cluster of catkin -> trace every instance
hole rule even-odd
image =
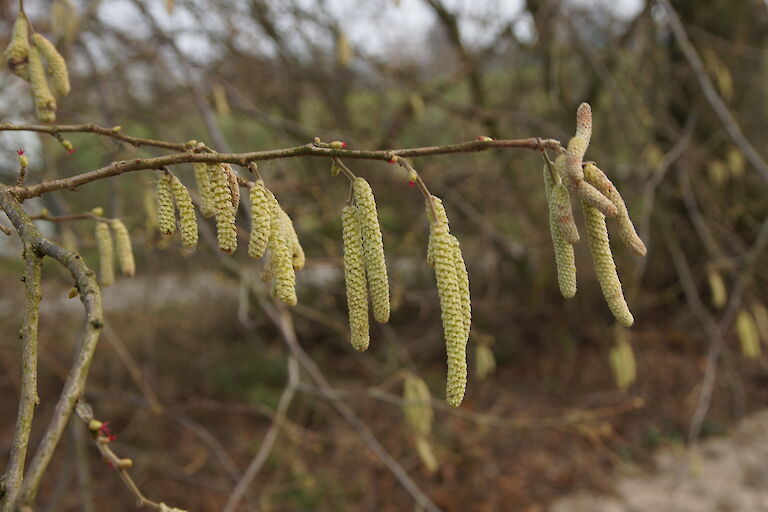
[[[371,187],[365,179],[358,177],[352,181],[354,200],[342,208],[343,254],[351,337],[351,344],[355,350],[362,351],[367,349],[370,341],[369,326],[368,298],[369,292],[375,321],[386,324],[390,316],[390,301],[388,277],[384,253],[383,242],[374,196]]]
[[[66,61],[51,42],[42,35],[33,31],[31,38],[29,34],[31,27],[25,14],[20,12],[13,26],[11,41],[5,51],[5,58],[10,71],[21,78],[30,82],[37,118],[42,122],[51,123],[55,121],[57,104],[53,91],[59,96],[67,96],[70,91],[70,85],[67,68]]]
[[[581,201],[591,251],[598,280],[609,308],[620,324],[630,326],[635,322],[625,300],[610,246],[606,222],[606,217],[615,219],[620,238],[631,251],[640,256],[646,256],[646,247],[637,234],[620,193],[604,173],[592,162],[584,162],[583,158],[590,142],[592,130],[592,119],[591,108],[586,102],[578,107],[576,135],[569,141],[566,152],[558,156],[553,167],[548,161],[544,168],[545,191],[549,209],[549,220],[561,293],[568,299],[576,294],[576,272],[573,245],[579,242],[580,238],[574,219],[569,196],[574,195]]]
[[[96,221],[95,234],[99,256],[99,277],[102,286],[109,286],[114,283],[115,277],[114,262],[116,258],[123,275],[129,277],[135,275],[136,267],[129,232],[123,222],[118,219],[100,219]]]
[[[461,403],[466,389],[467,375],[466,349],[469,336],[471,320],[471,305],[468,275],[458,239],[450,233],[448,218],[441,200],[437,197],[432,196],[426,200],[426,207],[430,228],[427,256],[427,263],[434,268],[437,284],[447,355],[448,369],[446,391],[446,402],[457,408]]]

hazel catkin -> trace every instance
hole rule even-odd
[[[304,251],[301,245],[292,220],[288,214],[280,207],[280,214],[281,218],[287,237],[287,241],[291,254],[293,266],[294,270],[300,270],[305,266],[306,258]]]
[[[215,216],[215,206],[214,208],[211,186],[209,165],[204,163],[194,163],[193,167],[196,186],[200,199],[200,212],[203,217],[210,218]]]
[[[176,205],[179,212],[179,219],[181,239],[184,246],[188,249],[195,249],[198,241],[198,229],[195,211],[189,191],[187,189],[176,176],[172,176],[172,190]]]
[[[571,298],[575,295],[577,287],[575,258],[573,246],[563,233],[563,223],[559,221],[559,212],[553,198],[556,184],[546,164],[543,170],[545,193],[547,197],[549,216],[549,224],[555,257],[559,287],[562,295],[566,298]],[[560,180],[559,175],[554,178]]]
[[[112,238],[108,224],[103,221],[96,222],[95,235],[99,256],[100,277],[101,285],[105,287],[113,284],[115,279],[114,270],[114,250]]]
[[[67,96],[71,90],[66,61],[51,42],[40,33],[34,33],[32,36],[32,42],[40,53],[46,60],[48,64],[48,70],[51,76],[51,82],[54,90],[59,96]]]
[[[362,236],[366,270],[374,317],[378,323],[385,323],[389,320],[390,312],[389,287],[382,237],[374,196],[371,187],[365,179],[358,177],[353,182],[354,193],[357,206],[357,212]]]
[[[545,175],[545,187],[549,185],[550,192],[547,192],[547,198],[550,211],[554,210],[555,220],[559,230],[568,243],[575,244],[579,242],[580,236],[574,219],[570,197],[568,190],[562,178],[565,164],[565,155],[560,155],[556,160],[554,167],[555,175],[553,176],[547,164],[544,169]]]
[[[257,180],[250,189],[251,215],[251,229],[248,250],[249,256],[260,259],[263,255],[268,243],[270,230],[270,215],[269,204],[264,184],[262,180]]]
[[[220,250],[228,253],[232,253],[236,250],[237,244],[237,236],[235,220],[236,211],[233,205],[231,192],[228,175],[224,167],[220,163],[210,167],[211,172],[210,176],[212,197],[215,210],[215,216],[217,231],[217,239]]]
[[[272,192],[267,190],[267,194],[270,210],[270,231],[268,245],[270,256],[270,269],[274,276],[273,289],[276,296],[287,305],[292,306],[296,305],[297,301],[295,286],[295,272],[292,259],[292,254],[289,237],[282,219],[280,206]]]
[[[589,237],[590,247],[597,277],[605,299],[612,313],[622,326],[628,327],[633,324],[634,320],[623,295],[622,286],[618,276],[610,247],[607,229],[605,222],[605,216],[596,208],[582,201],[585,220]]]
[[[468,341],[471,323],[471,298],[468,273],[458,239],[454,236],[450,235],[451,244],[456,272],[457,282],[464,323],[465,337]]]
[[[239,182],[238,177],[234,170],[232,169],[231,165],[227,163],[220,164],[220,165],[226,175],[228,184],[230,191],[231,203],[236,213],[239,206],[240,198]]]
[[[55,121],[57,104],[54,97],[49,88],[42,59],[35,45],[29,47],[29,53],[28,70],[35,107],[36,117],[42,122],[51,123]]]
[[[29,54],[28,23],[25,15],[22,11],[16,19],[13,26],[11,40],[4,53],[5,58],[10,71],[25,80],[29,80],[28,60]]]
[[[171,174],[167,172],[162,172],[157,176],[156,187],[157,211],[158,225],[159,231],[165,235],[169,235],[175,232],[176,228],[176,219],[171,190]]]
[[[343,256],[346,291],[352,345],[355,350],[362,351],[367,349],[370,341],[368,308],[367,287],[365,272],[365,266],[359,222],[356,211],[357,207],[353,205],[346,205],[342,210]]]
[[[134,256],[129,232],[123,222],[118,219],[113,219],[110,223],[115,244],[115,251],[118,263],[120,267],[122,274],[129,277],[134,276],[136,270]]]

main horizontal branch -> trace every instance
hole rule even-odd
[[[478,152],[490,149],[512,148],[538,150],[545,149],[561,150],[560,142],[554,139],[528,138],[526,139],[494,140],[477,140],[442,146],[433,146],[388,150],[359,150],[337,149],[311,143],[305,145],[280,149],[242,153],[199,153],[187,152],[150,158],[117,161],[101,168],[74,176],[33,185],[9,187],[9,191],[20,200],[40,196],[49,192],[61,190],[75,190],[80,186],[94,181],[135,171],[157,169],[167,166],[191,162],[228,163],[244,166],[252,162],[299,157],[317,157],[390,161],[397,157],[419,157],[469,152]],[[27,129],[40,128],[28,125]],[[5,125],[0,125],[1,132]]]

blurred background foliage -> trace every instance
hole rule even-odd
[[[294,220],[309,261],[298,275],[299,306],[292,312],[299,341],[348,403],[431,498],[444,510],[544,510],[553,499],[578,489],[610,490],[610,472],[629,464],[649,465],[655,447],[685,442],[699,399],[714,326],[722,322],[725,344],[703,434],[721,433],[738,418],[768,402],[765,359],[744,357],[736,327],[723,311],[740,279],[739,310],[754,317],[762,343],[768,341],[765,308],[766,256],[749,253],[768,215],[766,182],[745,159],[704,97],[694,72],[671,33],[665,11],[652,0],[612,2],[461,0],[168,0],[29,0],[24,4],[37,30],[51,36],[69,61],[74,93],[60,104],[59,122],[121,125],[124,133],[173,141],[202,140],[219,151],[251,151],[305,144],[314,138],[346,140],[351,148],[392,148],[453,143],[485,135],[501,138],[550,137],[568,142],[577,105],[585,100],[593,106],[595,130],[589,152],[621,190],[649,253],[641,262],[616,243],[615,257],[637,325],[618,332],[597,286],[586,244],[577,248],[579,293],[567,302],[558,293],[538,153],[508,150],[424,158],[414,163],[433,193],[443,198],[468,263],[474,308],[468,395],[458,413],[437,404],[430,442],[439,466],[432,472],[419,456],[399,403],[406,371],[422,377],[435,397],[443,397],[445,355],[433,274],[425,262],[427,231],[422,200],[399,168],[376,162],[347,162],[354,171],[370,181],[377,196],[393,292],[391,324],[373,327],[370,351],[358,355],[349,348],[341,260],[340,211],[348,191],[345,180],[329,176],[329,161],[308,158],[264,162],[259,171]],[[190,510],[220,510],[239,475],[259,447],[286,381],[286,350],[275,326],[206,246],[187,258],[176,241],[162,239],[147,223],[148,174],[136,173],[28,202],[30,211],[77,212],[100,206],[131,228],[139,274],[104,291],[108,325],[91,372],[88,393],[99,417],[110,420],[120,451],[134,459],[136,479],[147,494]],[[408,510],[413,500],[318,391],[305,378],[276,445],[242,505],[242,510]],[[768,144],[767,4],[758,0],[679,1],[672,2],[719,93],[754,147]],[[160,154],[156,149],[126,147],[106,138],[72,134],[76,152],[69,156],[53,138],[1,135],[3,182],[14,180],[16,148],[28,148],[31,182],[76,174],[119,159]],[[77,459],[85,481],[70,470],[75,441],[64,442],[39,498],[51,510],[130,510],[132,498],[93,452]],[[80,313],[65,297],[70,284],[60,269],[46,267],[41,335],[41,419],[49,415],[79,329]],[[16,336],[21,316],[18,245],[4,241],[0,397],[9,419],[16,406],[19,370]],[[4,121],[34,122],[27,84],[5,72],[0,77],[0,115]],[[91,267],[97,264],[90,222],[68,224]],[[491,348],[497,369],[480,380],[473,354],[479,345]],[[17,10],[10,0],[0,7],[0,37],[7,39]],[[232,257],[258,277],[261,268],[241,250]],[[629,349],[637,378],[615,363]],[[0,447],[10,444],[12,421],[0,424]],[[120,344],[130,355],[130,365],[114,348]],[[190,184],[191,166],[177,173]]]

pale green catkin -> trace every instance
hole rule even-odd
[[[32,36],[32,41],[35,46],[48,63],[48,70],[51,76],[51,80],[54,90],[59,96],[67,96],[71,90],[66,61],[51,42],[40,33],[34,33]]]
[[[248,249],[249,256],[256,258],[262,258],[269,240],[270,224],[270,218],[269,203],[263,181],[258,179],[253,185],[250,190],[251,214],[251,230]]]
[[[121,220],[117,219],[113,219],[110,224],[114,238],[116,255],[122,274],[129,277],[134,276],[136,270],[134,256],[129,232]]]
[[[591,251],[597,277],[608,306],[616,319],[627,328],[635,322],[624,298],[621,283],[618,276],[610,247],[607,229],[604,215],[597,209],[583,201],[582,203],[585,220],[587,226]]]
[[[588,162],[584,167],[585,176],[588,182],[594,186],[616,206],[618,214],[615,218],[617,225],[620,237],[625,245],[636,254],[642,257],[646,256],[647,250],[645,245],[638,235],[632,222],[629,216],[627,208],[622,197],[617,189],[603,171],[592,162]]]
[[[215,208],[213,202],[213,197],[211,188],[209,164],[201,163],[194,163],[193,166],[196,186],[200,199],[200,212],[203,217],[210,218],[215,216]]]
[[[36,46],[29,46],[29,64],[28,68],[31,87],[35,105],[35,110],[37,118],[42,122],[51,123],[55,121],[57,104],[54,97],[49,88],[42,60]]]
[[[471,301],[470,288],[468,274],[458,239],[454,236],[450,235],[456,272],[458,288],[462,310],[464,323],[465,337],[468,341],[471,323]]]
[[[159,231],[165,235],[169,235],[175,232],[176,228],[176,219],[171,190],[171,175],[166,172],[162,172],[157,176],[156,187],[157,209],[158,225]]]
[[[210,167],[211,172],[210,176],[211,188],[213,202],[215,209],[215,217],[217,229],[217,239],[220,250],[228,253],[232,253],[236,250],[237,244],[237,236],[235,220],[236,209],[233,206],[231,192],[228,175],[224,167],[219,164]]]
[[[407,422],[409,426],[417,436],[428,437],[431,435],[434,412],[433,411],[431,394],[427,385],[423,380],[414,374],[408,373],[405,378],[404,383],[402,409]]]
[[[435,224],[444,225],[447,227],[449,223],[446,212],[441,199],[434,195],[431,196],[432,202],[431,201],[432,207],[430,206],[430,201],[425,201],[426,212],[430,225]],[[432,237],[430,237],[428,243],[427,262],[430,267],[434,267],[434,258],[432,242]],[[431,208],[434,207],[434,214]]]
[[[114,250],[112,238],[108,224],[102,221],[96,222],[95,235],[99,256],[101,286],[109,286],[114,283],[115,276],[114,273]]]
[[[187,189],[176,176],[172,176],[172,189],[176,205],[179,212],[179,219],[181,239],[184,246],[188,249],[195,249],[198,241],[198,229],[195,211],[189,191]]]
[[[550,212],[554,209],[556,223],[564,238],[571,244],[579,243],[580,237],[574,218],[569,194],[562,177],[564,175],[565,155],[561,155],[556,159],[554,176],[550,173],[549,166],[545,164],[544,170],[545,176],[545,187],[548,186],[547,198]]]
[[[385,323],[389,320],[390,312],[390,303],[388,277],[384,253],[383,242],[374,196],[371,187],[365,179],[357,177],[353,182],[354,193],[357,206],[357,210],[363,242],[366,270],[374,316],[377,322]]]
[[[559,222],[558,210],[553,203],[553,196],[556,185],[550,172],[547,165],[545,165],[543,171],[544,180],[549,212],[549,224],[554,250],[558,278],[558,282],[561,293],[565,298],[571,298],[575,295],[577,286],[575,258],[573,246],[568,241],[563,233],[563,224]]]
[[[294,270],[300,270],[305,266],[306,258],[304,251],[300,243],[292,221],[289,215],[280,207],[280,214],[287,236],[288,244],[291,251],[292,259]]]
[[[577,109],[577,126],[575,136],[569,141],[565,157],[565,173],[567,177],[566,185],[570,191],[589,204],[597,208],[607,216],[612,217],[617,214],[617,210],[613,203],[590,184],[584,180],[584,173],[582,167],[582,161],[590,142],[592,130],[592,116],[590,104],[582,103]]]
[[[347,205],[342,210],[343,246],[343,256],[345,279],[347,301],[351,334],[351,344],[356,351],[363,351],[368,348],[370,339],[369,328],[367,289],[365,273],[365,263],[363,254],[361,233],[355,205]]]
[[[453,241],[446,225],[432,224],[430,235],[433,244],[434,264],[438,293],[440,299],[442,320],[448,360],[448,369],[446,391],[446,400],[451,406],[458,407],[461,403],[465,392],[467,379],[466,348],[467,343],[465,317],[462,305],[462,296],[456,269],[456,265]]]
[[[274,195],[267,189],[267,195],[270,208],[270,232],[268,244],[270,255],[270,264],[271,270],[274,275],[274,283],[273,290],[278,299],[290,306],[296,305],[297,301],[295,286],[295,271],[293,265],[289,234],[286,230],[281,214],[281,208]]]
[[[4,54],[7,64],[11,72],[25,80],[29,80],[28,60],[29,54],[28,23],[24,13],[20,13],[14,23],[13,27],[11,40]]]

